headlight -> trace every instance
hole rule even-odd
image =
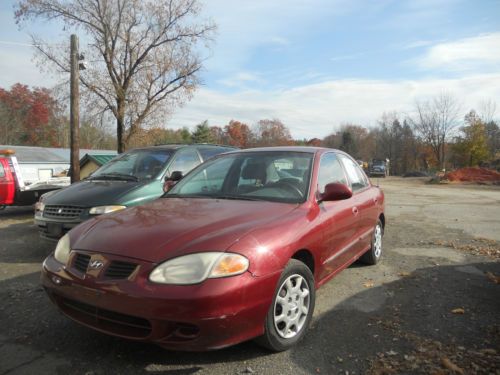
[[[70,248],[70,242],[69,235],[65,234],[59,241],[56,247],[55,251],[54,256],[56,260],[63,264],[67,264],[68,258],[69,260]]]
[[[201,282],[208,278],[216,278],[239,275],[243,273],[248,269],[249,263],[248,259],[241,255],[232,253],[218,252],[206,252],[202,253],[196,253],[178,257],[167,261],[161,264],[154,269],[149,276],[149,280],[155,283],[185,285],[196,284]]]
[[[35,211],[38,212],[43,213],[45,205],[42,201],[39,201],[35,203]]]
[[[107,206],[102,206],[92,207],[89,212],[91,214],[95,215],[99,215],[121,210],[126,208],[126,206],[120,205],[109,205]]]

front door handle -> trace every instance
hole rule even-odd
[[[353,214],[356,215],[360,212],[359,211],[357,207],[353,207],[352,210]]]

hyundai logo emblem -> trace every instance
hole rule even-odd
[[[60,214],[64,211],[63,210],[62,208],[59,208],[57,212]]]
[[[104,263],[102,261],[96,260],[94,260],[90,262],[88,268],[91,269],[98,269],[102,267],[103,267]]]

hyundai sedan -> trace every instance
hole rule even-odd
[[[376,264],[382,256],[382,238],[385,224],[383,192],[371,183],[354,159],[339,150],[307,147],[275,147],[243,150],[218,156],[199,166],[182,179],[161,198],[147,204],[100,216],[81,224],[62,237],[53,253],[43,263],[42,282],[50,298],[64,314],[79,323],[104,333],[134,340],[154,342],[166,348],[181,350],[205,350],[221,348],[251,339],[274,351],[286,350],[298,342],[306,333],[314,311],[316,289],[358,259],[369,264]]]

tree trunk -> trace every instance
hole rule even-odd
[[[126,149],[125,136],[124,138],[125,128],[125,105],[124,101],[117,100],[117,114],[116,118],[117,122],[117,151],[119,154],[124,153]]]

